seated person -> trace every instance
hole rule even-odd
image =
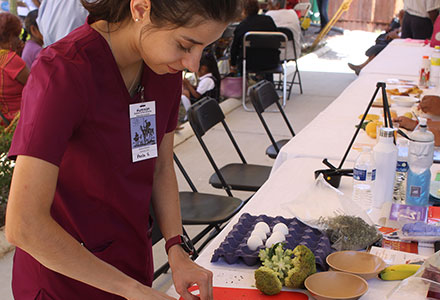
[[[301,53],[301,28],[297,13],[291,9],[282,9],[285,5],[285,0],[270,0],[269,3],[269,11],[265,14],[271,17],[274,21],[277,27],[285,27],[289,29],[292,33],[294,38],[295,43],[296,57],[293,49],[293,45],[291,41],[288,42],[287,47],[287,58],[291,60],[292,59],[299,58]]]
[[[2,114],[2,122],[8,124],[13,120],[20,108],[22,91],[29,74],[26,64],[17,53],[21,53],[23,47],[23,43],[19,37],[22,29],[21,20],[16,16],[12,14],[3,12],[5,13],[0,13],[0,86],[2,87],[0,90],[0,110]]]
[[[259,9],[258,0],[244,0],[244,19],[236,28],[234,32],[234,38],[231,47],[231,72],[235,73],[237,71],[242,72],[242,63],[243,51],[242,47],[244,35],[250,31],[277,31],[277,28],[272,18],[268,16],[258,14]],[[267,70],[276,67],[279,63],[279,51],[276,49],[249,49],[247,52],[247,66],[251,66],[253,70]],[[272,80],[271,74],[264,79]]]
[[[43,39],[42,35],[39,30],[36,20],[38,15],[38,10],[33,10],[27,15],[24,21],[26,33],[30,34],[30,38],[25,44],[22,55],[22,59],[26,62],[26,65],[30,71],[32,64],[42,49],[43,43]]]
[[[219,101],[220,93],[220,83],[221,79],[217,65],[217,62],[213,54],[209,53],[204,53],[201,58],[200,63],[199,70],[197,71],[197,75],[199,79],[197,86],[193,86],[187,79],[183,79],[183,83],[181,101],[186,111],[188,111],[189,107],[203,97],[208,96],[213,98]],[[186,121],[187,117],[186,115],[183,121]]]
[[[363,67],[364,67],[388,45],[392,40],[399,37],[400,28],[403,20],[404,10],[400,10],[398,17],[394,18],[389,25],[385,33],[379,35],[376,40],[374,45],[367,50],[364,54],[369,58],[365,62],[359,65],[355,65],[350,63],[348,63],[349,68],[353,70],[358,76]]]
[[[420,109],[425,113],[433,115],[440,116],[440,96],[432,95],[428,95],[423,97],[423,98],[419,105],[419,109]],[[413,131],[419,123],[415,120],[411,119],[404,116],[399,117],[392,120],[399,124],[399,128],[402,128]],[[433,121],[428,119],[428,129],[434,134],[435,140],[435,146],[440,146],[440,121]]]

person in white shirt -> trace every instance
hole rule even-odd
[[[44,38],[44,46],[46,47],[54,43],[65,36],[78,27],[84,24],[88,13],[82,5],[80,0],[43,0],[40,6],[37,21],[38,27]]]
[[[401,38],[424,39],[430,39],[433,32],[433,25],[437,16],[438,16],[440,7],[440,0],[404,0],[404,8],[405,12],[403,21],[402,26]]]
[[[295,42],[296,58],[293,49],[293,44],[289,41],[287,48],[287,58],[292,59],[299,58],[301,53],[301,29],[300,24],[297,13],[291,9],[284,9],[285,5],[285,0],[270,0],[268,8],[270,9],[266,13],[266,15],[271,17],[274,21],[277,27],[285,27],[291,30],[293,34],[294,40]]]
[[[208,96],[213,98],[219,101],[220,91],[220,80],[221,80],[216,60],[213,54],[209,53],[204,53],[201,58],[200,63],[199,69],[197,75],[199,79],[197,86],[193,86],[187,79],[183,79],[183,85],[182,92],[181,101],[186,111],[188,111],[189,107],[203,97]],[[183,120],[186,121],[186,116]]]

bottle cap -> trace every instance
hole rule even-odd
[[[394,128],[382,127],[380,129],[380,136],[383,137],[389,138],[390,137],[394,137],[394,133],[395,129]]]
[[[423,56],[423,59],[429,59],[429,56]]]
[[[438,45],[434,47],[436,48],[434,49],[436,49],[440,50],[440,46]]]
[[[419,117],[419,125],[425,127],[427,126],[427,119],[425,118]]]

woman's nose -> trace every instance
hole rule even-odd
[[[182,60],[182,65],[187,69],[192,72],[197,72],[199,68],[201,53],[188,53]]]

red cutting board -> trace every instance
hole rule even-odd
[[[214,300],[243,300],[247,299],[258,300],[307,300],[309,299],[307,295],[302,293],[297,292],[293,292],[281,291],[279,294],[271,296],[266,295],[256,289],[231,288],[223,287],[213,287],[213,296]],[[194,291],[198,290],[198,286],[194,286],[189,289],[189,291]],[[180,300],[184,300],[181,297]]]

